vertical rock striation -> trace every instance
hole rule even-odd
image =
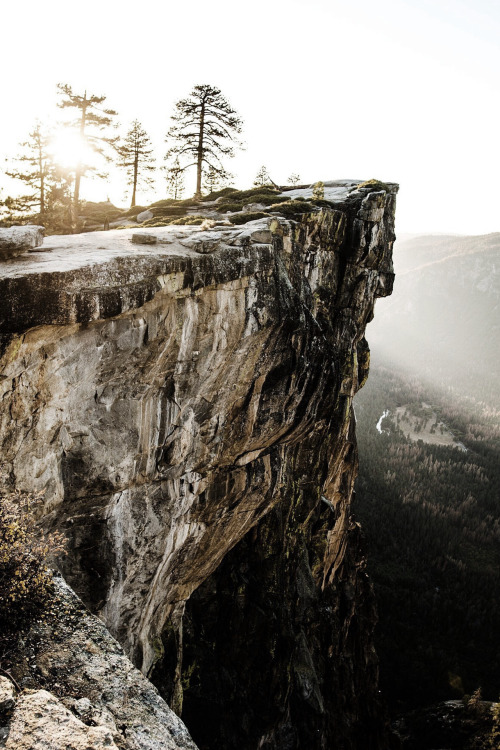
[[[0,301],[3,338],[1,436],[5,464],[20,488],[46,488],[43,523],[63,530],[70,540],[70,554],[61,564],[67,580],[180,712],[184,693],[184,719],[202,747],[295,748],[381,748],[376,692],[377,668],[370,636],[376,619],[359,543],[359,530],[349,511],[357,463],[352,398],[368,374],[369,352],[364,336],[377,297],[390,294],[393,282],[392,253],[396,185],[339,188],[334,201],[296,215],[295,207],[238,228],[220,227],[209,232],[176,228],[155,229],[156,245],[133,246],[126,231],[78,238],[51,238],[52,249],[30,265],[7,261],[0,284],[0,299],[17,301],[15,308]]]

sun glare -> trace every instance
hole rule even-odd
[[[79,164],[92,165],[95,161],[95,156],[93,152],[84,141],[79,134],[66,130],[61,130],[54,135],[51,141],[51,150],[54,161],[62,167],[70,168],[75,167]]]

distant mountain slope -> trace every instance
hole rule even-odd
[[[500,386],[500,233],[471,237],[449,236],[432,236],[416,237],[395,244],[396,281],[393,296],[377,307],[375,320],[368,330],[368,338],[372,349],[378,350],[394,362],[434,381],[455,385],[477,397],[499,399]]]

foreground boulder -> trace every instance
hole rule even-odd
[[[31,250],[42,245],[44,234],[44,227],[33,225],[28,225],[24,226],[15,226],[8,228],[0,228],[0,262],[17,256],[29,250]]]
[[[133,665],[99,619],[90,614],[61,578],[55,578],[55,591],[42,618],[30,628],[12,636],[7,649],[3,641],[3,663],[8,665],[11,680],[0,676],[0,747],[12,750],[79,750],[109,748],[120,748],[124,750],[197,750],[184,725],[168,706],[148,680]]]

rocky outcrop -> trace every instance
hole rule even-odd
[[[134,244],[129,230],[50,239],[46,254],[32,257],[29,266],[6,262],[0,281],[0,321],[3,334],[1,435],[5,466],[22,489],[46,488],[42,522],[69,537],[69,556],[60,564],[69,582],[180,713],[184,691],[187,722],[203,746],[379,748],[382,729],[377,712],[376,661],[371,641],[374,613],[359,542],[359,531],[349,512],[357,460],[351,399],[368,374],[369,349],[363,336],[377,297],[391,293],[393,278],[391,257],[396,185],[338,186],[334,202],[276,215],[238,227],[221,226],[209,231],[180,226],[140,230],[156,239],[153,245]]]
[[[43,244],[44,228],[41,226],[30,225],[8,228],[0,228],[0,262],[15,257],[40,246]]]
[[[82,603],[60,578],[56,578],[54,596],[44,616],[16,638],[12,635],[8,649],[2,641],[2,664],[8,663],[9,675],[16,685],[5,677],[0,677],[0,746],[10,750],[82,750],[102,748],[119,748],[123,750],[197,750],[183,724],[140,671],[135,668],[100,620],[88,612]]]
[[[34,747],[49,750],[86,750],[90,747],[96,750],[107,748],[118,750],[116,745],[113,741],[110,730],[104,727],[90,727],[84,724],[67,709],[51,694],[43,690],[23,694],[17,704],[4,747],[8,750],[33,750]]]

